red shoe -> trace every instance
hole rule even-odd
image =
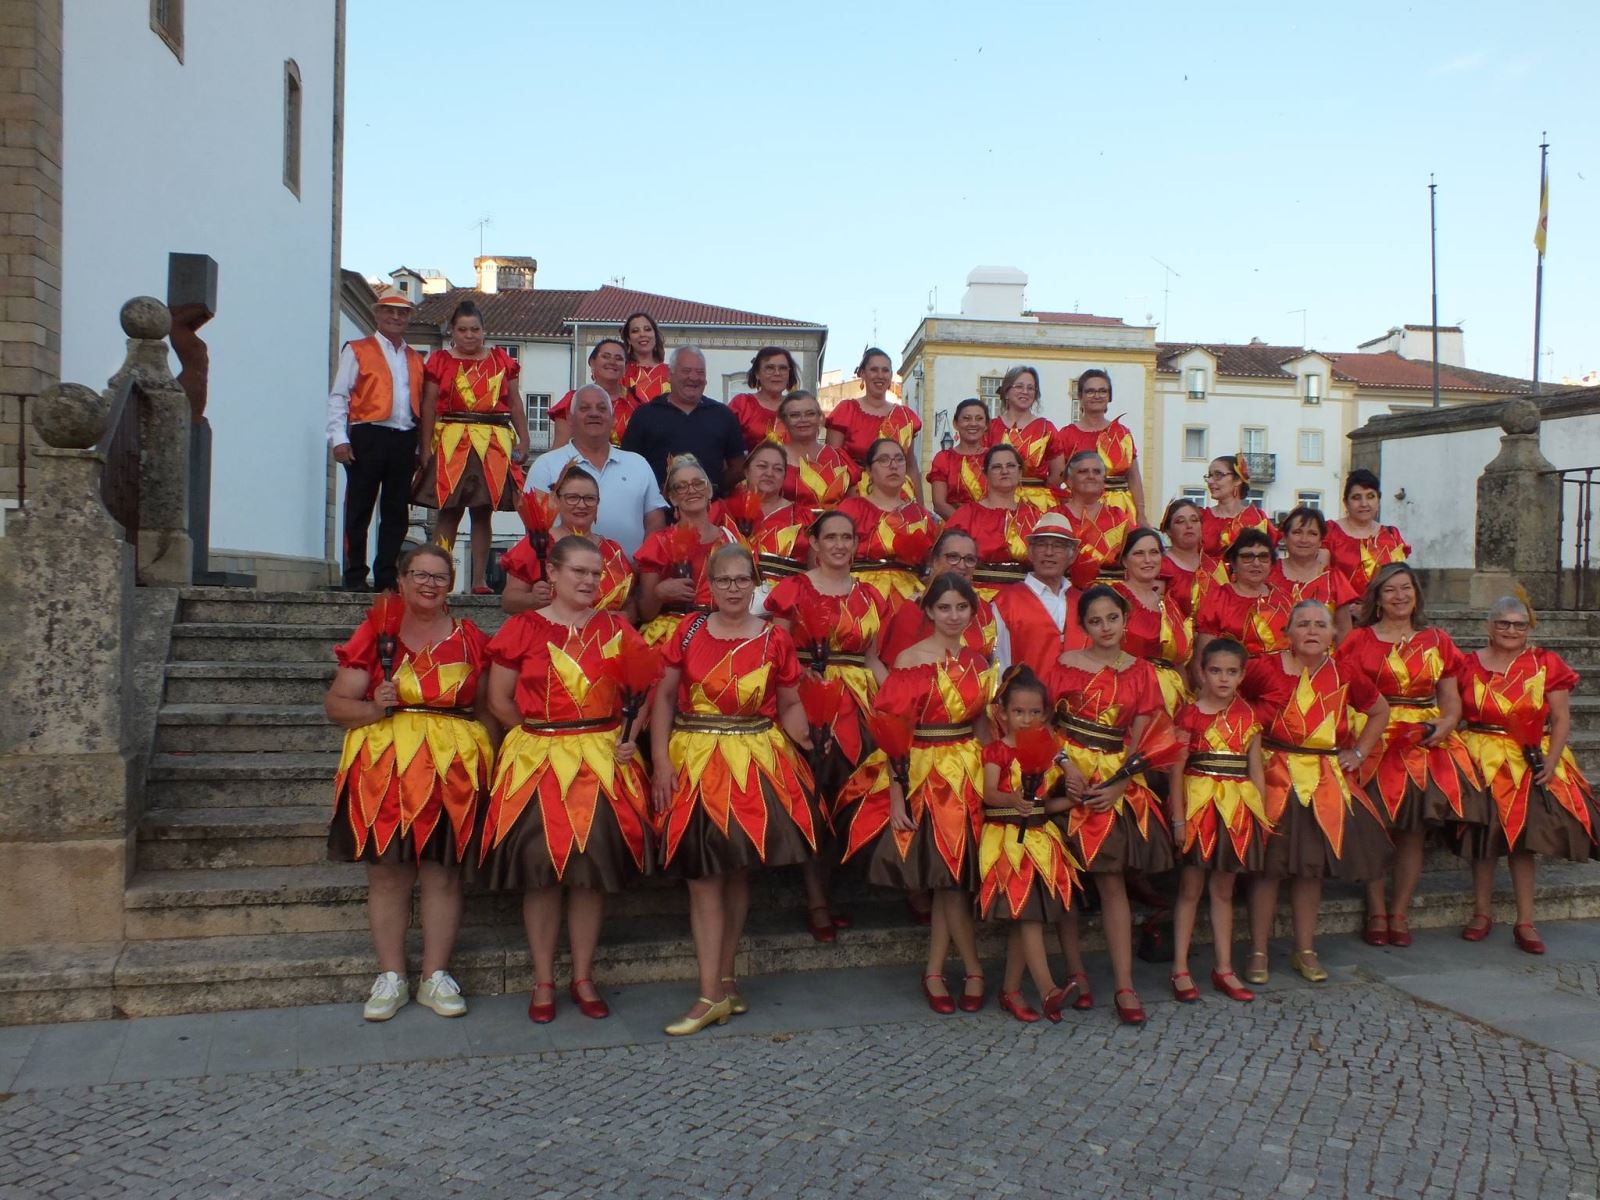
[[[1078,986],[1077,981],[1069,981],[1066,986],[1055,989],[1043,998],[1042,1005],[1043,1015],[1052,1023],[1060,1023],[1062,1016],[1062,1011],[1067,999]]]
[[[908,913],[915,924],[926,927],[931,925],[931,909],[919,909],[907,895],[905,902]]]
[[[494,595],[493,589],[484,585],[476,585],[471,590],[471,594],[476,595]]]
[[[1040,1019],[1040,1013],[1026,1004],[1020,991],[1010,992],[1001,990],[998,994],[998,1003],[1001,1010],[1009,1014],[1019,1021],[1026,1023],[1034,1023]],[[1059,1011],[1056,1019],[1059,1020]]]
[[[1403,948],[1411,946],[1413,941],[1407,918],[1401,915],[1391,914],[1388,919],[1389,926],[1388,943],[1392,947]]]
[[[847,915],[835,913],[831,915],[831,923],[836,930],[842,930],[850,928],[852,923],[851,918]]]
[[[1513,936],[1516,946],[1524,952],[1535,955],[1542,955],[1546,953],[1545,943],[1538,937],[1535,927],[1530,923],[1520,923],[1513,926]],[[1528,931],[1525,935],[1524,930]]]
[[[1390,936],[1387,923],[1388,919],[1385,914],[1377,913],[1370,913],[1366,918],[1364,930],[1362,934],[1363,941],[1372,946],[1384,946],[1390,944]]]
[[[1131,989],[1118,989],[1114,994],[1114,1008],[1121,1023],[1138,1026],[1143,1025],[1146,1020],[1146,1015],[1139,1001],[1137,994]],[[1130,1007],[1123,1006],[1117,998],[1125,994],[1133,997],[1134,1005]]]
[[[1072,1002],[1072,1007],[1078,1011],[1085,1011],[1093,1008],[1094,1000],[1087,975],[1080,973],[1069,977],[1069,988],[1076,986],[1077,993]]]
[[[827,916],[828,911],[826,906],[816,906],[809,909],[807,913],[807,927],[814,940],[820,943],[833,943],[836,939],[836,927],[831,918]],[[826,918],[822,923],[818,923],[813,920],[813,916],[818,911],[823,912]]]
[[[591,1019],[604,1019],[610,1015],[609,1007],[596,991],[595,999],[586,999],[579,991],[580,985],[587,984],[593,989],[592,979],[573,980],[569,989],[570,996],[582,1015]],[[553,1004],[551,1008],[553,1017]]]
[[[1213,969],[1211,976],[1211,981],[1214,988],[1231,1000],[1244,1002],[1253,1001],[1256,993],[1241,985],[1228,983],[1230,977],[1238,978],[1231,972],[1225,974]]]
[[[1181,1003],[1191,1003],[1199,1001],[1201,997],[1199,990],[1194,985],[1191,975],[1188,971],[1174,974],[1170,978],[1174,999]],[[1186,987],[1179,987],[1178,979],[1188,979],[1190,984]]]
[[[554,996],[555,986],[552,982],[547,984],[536,984],[531,994],[528,1010],[528,1018],[535,1023],[544,1024],[552,1022],[556,1015],[556,1005]],[[536,999],[541,989],[549,989],[552,998],[547,1002],[541,1003]]]
[[[965,985],[975,979],[981,984],[985,981],[983,974],[969,974],[964,976],[964,985],[963,992],[958,1001],[958,1006],[962,1012],[973,1013],[981,1011],[984,1006],[986,996],[982,989],[975,997],[966,993]]]
[[[1462,930],[1461,937],[1470,942],[1480,942],[1486,939],[1493,928],[1494,924],[1492,916],[1481,913],[1476,913]],[[1478,927],[1480,920],[1483,924]]]
[[[924,975],[923,980],[923,990],[932,1011],[941,1015],[950,1015],[956,1011],[955,999],[947,994],[941,996],[932,992],[928,985],[930,980],[939,980],[942,984],[945,978],[941,975]]]

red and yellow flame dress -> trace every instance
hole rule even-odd
[[[1021,480],[1017,492],[1017,499],[1045,511],[1053,509],[1059,501],[1047,483],[1051,463],[1062,455],[1059,430],[1046,418],[1036,417],[1020,427],[1007,424],[1002,416],[991,419],[987,435],[987,446],[1009,444],[1017,450],[1022,460]]]
[[[1326,606],[1331,616],[1346,605],[1356,603],[1360,597],[1350,587],[1344,575],[1329,567],[1310,580],[1300,581],[1289,578],[1283,570],[1283,561],[1274,562],[1268,585],[1286,594],[1290,608],[1303,599],[1318,600]]]
[[[1331,568],[1343,576],[1357,597],[1364,595],[1367,587],[1379,568],[1388,563],[1406,561],[1413,550],[1395,526],[1380,525],[1375,534],[1364,538],[1356,538],[1344,530],[1338,521],[1330,521],[1323,543],[1329,554]]]
[[[1230,582],[1206,589],[1194,621],[1196,633],[1214,638],[1225,637],[1239,641],[1251,656],[1274,653],[1287,648],[1287,626],[1292,607],[1286,594],[1269,585],[1265,594],[1256,598],[1241,595]]]
[[[794,455],[786,472],[782,494],[787,498],[816,510],[833,508],[850,493],[858,481],[860,473],[849,457],[839,449],[824,445],[810,461],[798,454]]]
[[[1068,577],[1074,588],[1085,589],[1099,582],[1108,582],[1122,577],[1121,552],[1127,536],[1135,527],[1132,514],[1102,500],[1094,511],[1077,514],[1068,503],[1064,503],[1056,510],[1066,517],[1080,543],[1077,555],[1068,571]]]
[[[481,814],[480,798],[488,788],[493,752],[487,731],[472,712],[488,657],[488,639],[471,621],[457,621],[451,633],[433,646],[416,650],[397,640],[392,676],[401,702],[392,715],[346,732],[334,785],[335,807],[327,839],[330,860],[393,864],[426,861],[450,865],[462,861]],[[368,674],[367,700],[383,680],[376,628],[369,618],[334,652],[341,668],[364,671]]]
[[[651,572],[663,579],[678,576],[680,565],[686,568],[696,583],[693,605],[688,607],[678,604],[664,606],[658,614],[643,625],[640,631],[646,642],[653,645],[668,636],[686,614],[692,612],[709,612],[712,605],[707,569],[710,554],[720,544],[737,540],[737,535],[726,527],[713,524],[713,540],[695,542],[685,558],[679,551],[675,536],[678,526],[670,526],[654,531],[647,535],[634,557],[635,568],[640,574]]]
[[[710,515],[712,522],[736,532],[756,555],[761,579],[768,583],[806,571],[810,564],[810,548],[807,530],[814,518],[813,508],[797,503],[784,504],[761,518],[746,538],[738,528],[735,518],[727,513],[724,503],[720,501],[713,505]]]
[[[607,611],[621,611],[631,594],[635,578],[634,569],[621,545],[592,531],[579,534],[598,546],[602,559],[602,576],[595,602],[596,609]],[[501,555],[498,563],[505,572],[532,586],[544,577],[530,537],[526,536]],[[552,546],[563,536],[572,531],[552,531],[550,542]]]
[[[1254,528],[1266,533],[1276,548],[1281,535],[1264,510],[1247,502],[1239,513],[1227,518],[1217,516],[1211,507],[1201,510],[1202,550],[1202,573],[1206,575],[1209,583],[1224,584],[1229,581],[1224,553],[1244,530]]]
[[[1502,673],[1488,669],[1477,652],[1465,655],[1456,673],[1463,709],[1462,738],[1492,797],[1491,820],[1484,836],[1469,839],[1475,858],[1498,858],[1509,851],[1534,853],[1580,861],[1596,856],[1596,836],[1600,813],[1591,785],[1578,768],[1570,747],[1564,748],[1553,779],[1542,789],[1535,789],[1526,756],[1516,736],[1507,729],[1518,719],[1548,723],[1550,693],[1571,692],[1580,677],[1557,655],[1546,649],[1530,647],[1521,652]],[[1541,740],[1541,751],[1549,752],[1548,731]]]
[[[728,402],[728,406],[738,420],[747,450],[751,450],[766,439],[782,443],[788,439],[786,429],[779,421],[776,409],[769,410],[762,403],[757,394],[747,392],[734,395]]]
[[[876,696],[876,709],[910,718],[915,727],[909,755],[907,809],[916,829],[898,832],[891,826],[890,766],[882,749],[874,749],[857,768],[840,794],[836,822],[843,861],[862,863],[868,883],[910,890],[970,889],[977,880],[976,848],[983,808],[982,751],[974,727],[992,697],[996,674],[981,656],[966,648],[938,663],[891,669]]]
[[[1252,704],[1263,727],[1267,815],[1277,831],[1268,844],[1264,872],[1274,877],[1313,878],[1332,877],[1355,882],[1378,878],[1386,871],[1391,849],[1381,810],[1339,765],[1337,752],[1353,745],[1365,712],[1381,698],[1367,674],[1329,657],[1316,669],[1292,673],[1284,668],[1283,655],[1275,653],[1248,662],[1240,693]]]
[[[412,502],[430,508],[488,507],[503,511],[514,511],[521,484],[513,475],[511,457],[516,439],[511,419],[511,405],[518,400],[516,384],[521,367],[500,347],[491,347],[485,359],[462,359],[445,349],[435,350],[426,361],[423,374],[437,386],[431,446],[426,448],[423,468],[413,488]]]
[[[1106,779],[1122,767],[1128,755],[1128,734],[1138,717],[1152,717],[1163,711],[1160,687],[1153,666],[1136,658],[1121,672],[1108,666],[1093,672],[1056,662],[1042,676],[1055,702],[1055,720],[1069,758],[1091,786]],[[1174,866],[1173,848],[1162,805],[1142,776],[1134,776],[1112,808],[1098,813],[1077,805],[1061,818],[1078,861],[1091,873],[1161,872]]]
[[[626,388],[619,396],[612,398],[613,428],[610,438],[611,444],[619,447],[631,416],[643,403],[635,392]],[[568,391],[549,411],[550,420],[563,419],[570,421],[572,404],[576,389]]]
[[[652,400],[671,391],[670,372],[666,361],[647,368],[631,359],[631,354],[622,379],[622,386],[632,392],[637,398],[637,407],[648,403]]]
[[[829,798],[837,796],[844,782],[870,748],[864,722],[877,690],[876,679],[867,666],[867,654],[877,645],[887,607],[884,597],[869,585],[856,581],[846,596],[829,595],[818,590],[810,577],[803,573],[781,580],[764,601],[768,612],[789,622],[803,665],[810,667],[809,649],[794,632],[800,610],[825,614],[829,630],[824,680],[840,680],[844,686],[844,700],[830,727],[832,735],[828,757],[823,761],[817,777],[819,803],[826,809]]]
[[[1123,648],[1129,653],[1148,662],[1155,668],[1164,708],[1169,716],[1175,716],[1180,706],[1192,700],[1185,674],[1193,648],[1193,626],[1173,597],[1164,594],[1158,608],[1149,608],[1125,582],[1118,581],[1110,585],[1130,603]]]
[[[983,470],[984,450],[971,454],[964,454],[952,448],[938,450],[933,457],[927,476],[929,483],[942,482],[946,484],[946,502],[955,509],[982,499],[986,492],[986,480]]]
[[[1124,512],[1132,519],[1136,515],[1129,477],[1138,457],[1135,439],[1119,418],[1115,418],[1105,428],[1097,431],[1085,430],[1074,422],[1063,427],[1058,432],[1058,450],[1069,462],[1073,455],[1086,450],[1097,450],[1105,464],[1106,476],[1105,503]]]
[[[625,765],[615,762],[615,749],[622,735],[620,697],[602,664],[625,652],[626,621],[612,613],[596,612],[581,626],[569,626],[529,610],[508,619],[488,647],[494,663],[517,672],[515,701],[524,721],[508,731],[499,751],[475,876],[479,883],[497,890],[526,891],[563,884],[616,893],[635,881],[652,866],[648,782],[637,758]]]
[[[1464,659],[1449,636],[1438,628],[1423,628],[1398,644],[1380,640],[1372,627],[1355,628],[1335,652],[1338,660],[1372,679],[1391,708],[1380,749],[1363,762],[1358,774],[1369,795],[1376,793],[1392,830],[1406,833],[1462,824],[1485,826],[1488,820],[1487,799],[1466,745],[1456,732],[1431,749],[1420,744],[1417,726],[1441,720],[1437,691],[1439,680],[1457,675]]]
[[[864,472],[866,455],[872,443],[880,438],[894,438],[906,453],[909,462],[915,437],[922,427],[921,418],[908,406],[894,400],[888,401],[888,411],[881,415],[868,413],[857,398],[849,398],[840,402],[826,418],[826,430],[840,432],[845,437],[842,449],[857,469]]]
[[[1273,829],[1265,811],[1265,800],[1249,776],[1248,750],[1262,731],[1253,708],[1237,694],[1223,710],[1209,714],[1195,704],[1185,704],[1174,721],[1187,749],[1183,778],[1185,809],[1185,837],[1179,853],[1182,865],[1232,873],[1260,871],[1263,867],[1266,842]]]
[[[781,866],[804,862],[815,855],[824,825],[816,806],[812,775],[778,724],[777,690],[795,686],[801,671],[791,639],[781,628],[768,625],[754,638],[729,640],[711,634],[709,620],[687,616],[663,645],[666,663],[681,672],[669,756],[674,777],[672,803],[662,819],[661,866],[672,877],[696,879],[757,866]]]
[[[1029,568],[1027,538],[1045,511],[1019,499],[1015,509],[975,502],[959,507],[946,521],[946,528],[964,530],[972,536],[977,545],[979,564],[974,573],[973,584],[979,595],[987,600],[993,600],[999,589],[1009,584],[1021,582]]]
[[[884,623],[879,643],[879,658],[886,667],[892,667],[899,654],[912,645],[933,634],[933,624],[917,602],[907,602],[894,609]],[[993,662],[999,630],[998,609],[980,596],[978,609],[962,636],[963,645],[977,653],[987,661]]]
[[[840,502],[836,510],[846,514],[855,522],[858,541],[852,572],[886,597],[892,609],[920,594],[927,555],[938,529],[937,520],[929,510],[914,502],[905,501],[895,510],[885,510],[872,500],[862,496],[851,496]],[[902,548],[916,543],[916,553],[908,553]]]
[[[1209,581],[1209,576],[1203,558],[1198,570],[1187,570],[1167,553],[1163,558],[1160,576],[1165,585],[1167,595],[1177,602],[1185,617],[1192,620],[1196,616],[1201,597]]]
[[[1061,822],[1046,817],[1040,810],[1045,798],[1062,793],[1062,771],[1052,763],[1039,785],[1034,817],[1027,818],[1020,840],[1017,831],[1023,820],[1011,809],[985,809],[978,845],[978,874],[977,912],[981,919],[1049,921],[1070,909],[1073,889],[1079,886],[1078,865],[1066,841]],[[999,768],[998,791],[1022,793],[1022,772],[1014,747],[999,739],[983,748],[982,763]]]

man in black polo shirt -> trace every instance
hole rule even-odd
[[[725,404],[704,398],[707,375],[704,353],[691,346],[679,346],[668,355],[670,390],[634,412],[629,421],[620,448],[644,456],[661,485],[664,481],[668,458],[685,453],[694,455],[706,472],[718,497],[726,494],[737,483],[742,471],[745,448],[737,418]]]

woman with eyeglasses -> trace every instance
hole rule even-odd
[[[547,560],[552,594],[548,605],[510,617],[490,643],[489,697],[494,714],[509,730],[499,752],[480,848],[475,878],[490,889],[520,893],[534,981],[527,1014],[534,1023],[549,1023],[556,1015],[555,960],[565,896],[572,971],[569,996],[584,1016],[601,1020],[610,1010],[593,983],[593,964],[603,920],[605,898],[634,884],[652,867],[648,786],[637,757],[637,730],[622,728],[621,699],[606,664],[642,645],[626,620],[596,607],[605,564],[597,547],[585,538],[568,534],[555,543]]]
[[[938,531],[938,520],[919,503],[904,499],[902,492],[909,458],[894,438],[879,438],[866,450],[867,488],[864,495],[846,497],[836,508],[854,520],[858,537],[855,575],[881,592],[893,609],[919,593],[925,560]]]
[[[675,511],[676,523],[648,534],[633,559],[638,573],[638,606],[644,640],[653,645],[669,635],[684,615],[693,612],[709,612],[713,599],[706,580],[706,564],[714,547],[736,540],[735,533],[711,520],[712,487],[707,473],[692,455],[684,454],[669,460],[662,490]]]
[[[891,360],[885,351],[872,346],[865,351],[856,371],[863,384],[864,394],[860,399],[849,398],[839,403],[826,418],[828,444],[841,450],[863,471],[870,470],[873,448],[878,440],[886,438],[895,441],[907,460],[901,483],[907,498],[920,503],[923,497],[922,480],[916,449],[922,422],[910,406],[890,398],[894,373]]]
[[[1195,654],[1197,659],[1210,639],[1225,636],[1241,643],[1252,656],[1280,652],[1287,643],[1287,624],[1291,603],[1285,594],[1271,585],[1271,573],[1275,556],[1269,536],[1256,528],[1241,531],[1223,554],[1230,574],[1225,583],[1207,588],[1195,618],[1196,639]]]
[[[846,780],[872,746],[864,723],[884,672],[876,651],[888,605],[880,593],[851,574],[857,539],[854,523],[844,513],[822,512],[806,531],[816,560],[811,569],[779,581],[764,603],[774,622],[795,640],[803,666],[823,680],[841,682],[844,688],[843,703],[829,726],[828,750],[816,773],[817,793],[826,817],[829,798],[838,796]],[[821,857],[806,864],[807,926],[816,942],[834,942],[836,928],[846,928],[843,918],[832,915],[827,894],[827,871]],[[795,632],[810,625],[813,614],[821,614],[829,631],[825,640],[814,643]]]
[[[786,498],[815,510],[835,507],[856,485],[860,473],[845,452],[822,440],[823,414],[815,394],[805,389],[797,389],[790,392],[780,404],[778,415],[785,434],[783,445],[787,461],[783,492]]]
[[[1353,610],[1361,596],[1351,588],[1344,574],[1330,567],[1323,539],[1330,526],[1322,514],[1314,508],[1302,505],[1290,511],[1279,524],[1284,557],[1273,565],[1271,584],[1295,602],[1304,599],[1319,600],[1327,606],[1334,620],[1336,643],[1342,642],[1352,628]]]
[[[667,875],[688,882],[691,929],[699,972],[699,997],[684,1016],[666,1026],[668,1035],[689,1035],[748,1011],[737,985],[735,962],[749,903],[749,872],[754,869],[800,864],[815,856],[822,826],[810,773],[794,747],[810,748],[809,728],[796,689],[801,670],[792,639],[782,628],[750,612],[757,570],[748,549],[732,543],[712,550],[707,567],[715,608],[684,618],[664,642],[666,671],[655,692],[651,715],[654,808],[660,823],[660,866]]]
[[[747,450],[769,439],[782,441],[783,429],[778,415],[785,394],[799,386],[800,373],[792,353],[780,347],[767,346],[760,349],[753,357],[746,378],[746,385],[753,391],[735,394],[727,403],[739,422]]]
[[[1166,594],[1174,599],[1186,617],[1192,618],[1197,610],[1200,596],[1207,579],[1203,567],[1202,540],[1202,508],[1194,501],[1181,496],[1168,504],[1159,528],[1167,541],[1161,572]]]
[[[626,344],[626,365],[622,379],[622,386],[634,394],[641,405],[671,391],[670,373],[666,359],[667,348],[656,322],[648,313],[641,311],[628,316],[620,330],[622,339]]]
[[[552,492],[559,518],[548,534],[551,546],[567,535],[583,536],[596,545],[602,556],[604,572],[595,600],[595,608],[630,616],[635,572],[621,544],[592,532],[599,505],[598,481],[574,459],[557,478]],[[507,575],[500,607],[509,615],[550,604],[553,593],[550,583],[543,578],[543,569],[531,538],[526,536],[500,557],[500,565]]]
[[[988,439],[990,446],[1011,445],[1017,449],[1023,467],[1016,492],[1018,499],[1044,512],[1057,504],[1055,490],[1065,475],[1065,458],[1061,450],[1059,429],[1051,422],[1036,412],[1042,393],[1037,370],[1030,366],[1013,366],[1003,377],[997,393],[1001,411],[989,424]]]
[[[1600,856],[1596,842],[1600,812],[1592,787],[1578,767],[1568,743],[1571,731],[1570,696],[1580,677],[1557,653],[1529,644],[1534,621],[1531,609],[1518,597],[1502,597],[1489,610],[1487,646],[1467,655],[1455,673],[1462,701],[1462,737],[1492,800],[1487,827],[1469,836],[1467,848],[1472,867],[1475,913],[1461,934],[1468,941],[1483,941],[1494,927],[1491,906],[1496,860],[1507,858],[1516,906],[1513,940],[1524,953],[1543,954],[1546,948],[1534,924],[1535,854],[1580,861]]]
[[[1175,717],[1180,707],[1192,699],[1187,683],[1194,628],[1175,598],[1166,594],[1160,577],[1164,558],[1161,536],[1149,528],[1135,528],[1124,542],[1121,556],[1124,578],[1110,585],[1129,602],[1123,647],[1127,652],[1150,663],[1155,670],[1167,716]]]
[[[990,602],[1001,587],[1022,581],[1029,568],[1027,538],[1044,511],[1022,495],[1021,480],[1025,469],[1021,451],[1008,442],[998,442],[984,454],[985,495],[977,501],[962,506],[949,519],[947,527],[969,531],[978,545],[980,562],[972,580],[981,598]]]
[[[717,501],[709,516],[713,522],[738,532],[740,538],[755,552],[761,577],[761,596],[778,581],[804,572],[810,563],[810,547],[807,530],[815,514],[809,506],[789,501],[783,494],[787,466],[784,446],[770,440],[758,443],[746,457],[741,491],[760,497],[760,517],[754,520],[741,501]]]
[[[418,1001],[442,1017],[461,1016],[467,1008],[448,966],[462,911],[460,868],[480,824],[498,729],[492,722],[483,674],[489,664],[488,639],[471,621],[452,618],[447,602],[454,580],[454,562],[444,549],[430,544],[408,550],[398,562],[399,600],[376,605],[348,641],[334,650],[339,666],[325,700],[326,715],[347,731],[334,783],[335,807],[327,839],[330,860],[367,864],[369,926],[380,970],[362,1014],[369,1021],[386,1021],[409,1001],[405,947],[414,885],[420,876],[423,953]]]
[[[904,765],[891,764],[881,747],[865,757],[839,796],[836,824],[843,863],[859,863],[869,883],[908,892],[932,892],[930,935],[922,992],[935,1013],[978,1012],[984,1004],[984,976],[977,948],[971,893],[977,881],[977,841],[982,819],[984,777],[980,746],[987,737],[986,707],[994,694],[996,671],[965,643],[965,633],[977,608],[978,597],[966,579],[948,573],[935,576],[919,603],[932,624],[932,634],[900,652],[874,698],[876,711],[896,716],[911,724],[910,752]],[[945,981],[945,963],[953,942],[966,971],[960,999],[951,996]]]
[[[1112,400],[1112,383],[1107,371],[1094,368],[1083,372],[1077,382],[1079,413],[1077,419],[1060,430],[1058,441],[1060,452],[1067,461],[1084,450],[1095,450],[1100,454],[1105,468],[1105,503],[1126,513],[1134,524],[1144,525],[1145,498],[1135,439],[1119,418],[1109,420],[1106,415]]]
[[[1067,466],[1067,483],[1069,490],[1058,511],[1067,517],[1079,541],[1079,549],[1068,576],[1075,588],[1085,589],[1100,581],[1108,583],[1121,576],[1120,555],[1127,536],[1135,526],[1134,518],[1126,511],[1107,502],[1104,462],[1097,451],[1087,450],[1072,454]]]
[[[936,540],[928,556],[928,570],[933,575],[954,573],[972,583],[979,559],[975,540],[965,530],[945,528]],[[879,645],[879,658],[886,664],[893,661],[901,651],[932,634],[932,625],[918,603],[906,603],[895,609],[885,622]],[[965,644],[991,662],[1010,661],[1009,635],[997,608],[980,596],[976,614],[964,634]]]
[[[987,488],[983,472],[989,424],[988,410],[981,399],[970,396],[957,404],[952,423],[956,440],[949,449],[941,449],[934,454],[928,473],[931,509],[943,519],[947,519],[962,506],[982,499]]]
[[[1205,480],[1212,502],[1212,506],[1202,511],[1202,545],[1207,583],[1226,584],[1228,576],[1224,561],[1226,552],[1242,532],[1256,528],[1269,538],[1269,546],[1276,546],[1277,532],[1264,510],[1247,502],[1249,477],[1248,465],[1243,454],[1215,458],[1210,464]]]
[[[1426,838],[1458,847],[1469,826],[1481,830],[1488,822],[1488,802],[1472,759],[1457,730],[1463,709],[1455,675],[1465,660],[1448,634],[1428,624],[1423,611],[1423,593],[1415,572],[1403,562],[1382,566],[1361,602],[1356,629],[1339,644],[1336,659],[1372,678],[1391,708],[1380,750],[1363,763],[1357,775],[1368,793],[1381,804],[1394,845],[1392,903],[1385,902],[1386,878],[1380,875],[1369,882],[1363,939],[1371,945],[1405,947],[1413,943],[1407,915],[1421,874]]]
[[[1377,570],[1386,563],[1405,561],[1413,550],[1396,527],[1380,524],[1378,520],[1381,502],[1380,481],[1374,473],[1365,469],[1356,469],[1347,476],[1343,491],[1345,516],[1329,523],[1325,542],[1333,569],[1345,577],[1356,597],[1362,596]]]
[[[620,339],[607,337],[597,342],[587,359],[590,370],[590,381],[604,389],[611,401],[613,418],[612,445],[619,445],[631,415],[642,403],[637,394],[622,383],[628,366],[626,346]],[[551,448],[559,448],[571,441],[570,415],[576,389],[571,389],[549,411],[552,433]]]
[[[1314,942],[1324,878],[1361,883],[1383,875],[1392,849],[1380,811],[1357,781],[1357,772],[1377,750],[1389,717],[1389,706],[1364,671],[1333,659],[1333,620],[1321,601],[1301,600],[1291,611],[1285,649],[1253,656],[1239,691],[1254,707],[1263,730],[1265,791],[1264,810],[1275,833],[1267,839],[1262,873],[1252,885],[1248,901],[1252,948],[1244,978],[1253,985],[1269,982],[1268,947],[1281,880],[1290,879],[1293,940],[1292,968],[1310,983],[1321,983],[1329,977],[1316,956]],[[1365,714],[1360,723],[1351,714]]]

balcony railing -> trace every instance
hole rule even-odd
[[[1276,455],[1268,453],[1244,453],[1243,455],[1252,484],[1265,484],[1273,482],[1276,476]]]
[[[548,425],[542,428],[536,427],[529,427],[529,445],[532,452],[541,452],[550,449],[553,438],[553,431]]]

